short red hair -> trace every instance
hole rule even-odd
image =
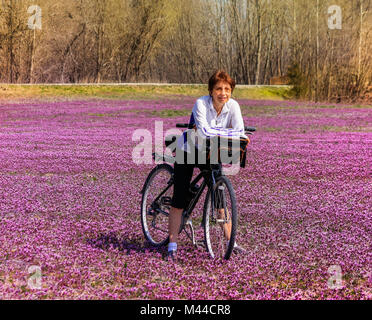
[[[220,81],[227,82],[231,87],[231,93],[232,93],[236,85],[235,80],[230,77],[228,73],[223,70],[217,70],[210,78],[208,84],[208,89],[210,93],[212,92],[215,85]]]

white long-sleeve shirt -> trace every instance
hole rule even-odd
[[[212,97],[208,96],[203,96],[197,100],[193,108],[191,117],[190,124],[195,124],[197,129],[197,135],[202,138],[217,136],[231,137],[233,138],[246,137],[244,128],[244,124],[239,104],[234,99],[230,99],[225,103],[219,116],[218,116],[213,104]],[[196,136],[194,132],[190,132],[190,130],[195,131],[191,129],[184,132],[183,136],[179,140],[178,146],[179,146],[185,151],[189,151],[189,144],[187,140],[187,133],[193,139],[193,143],[198,144],[194,137]]]

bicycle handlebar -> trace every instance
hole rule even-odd
[[[256,132],[256,128],[254,127],[245,126],[244,128],[246,132]]]
[[[192,125],[185,123],[180,123],[176,124],[176,127],[179,128],[186,128],[191,129],[195,126],[193,125]],[[256,128],[254,127],[245,126],[244,128],[245,132],[247,132],[251,133],[256,131]]]
[[[190,129],[194,127],[193,126],[188,124],[183,123],[180,123],[176,124],[176,127],[179,128],[186,128]]]

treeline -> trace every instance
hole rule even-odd
[[[372,82],[372,17],[371,0],[138,0],[0,0],[0,81],[10,83],[60,83],[141,82],[205,83],[214,69],[225,68],[241,84],[264,84],[289,82],[294,85],[293,93],[297,96],[313,100],[328,99],[346,99],[361,96]]]

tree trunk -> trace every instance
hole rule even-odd
[[[36,38],[36,29],[34,29],[33,32],[33,38],[31,48],[31,55],[30,66],[29,77],[29,81],[31,84],[35,82],[34,75],[35,56],[35,52]]]
[[[363,34],[363,0],[360,0],[360,26],[359,37],[358,56],[358,83],[360,82],[361,74],[361,64],[362,56]]]
[[[316,66],[315,93],[315,102],[318,102],[319,98],[319,0],[317,0],[316,13],[316,58],[315,56],[316,62]]]
[[[261,60],[262,42],[261,27],[262,21],[260,5],[258,0],[256,0],[257,20],[257,39],[258,45],[257,52],[256,67],[255,80],[255,84],[258,85],[259,83],[260,74]]]

